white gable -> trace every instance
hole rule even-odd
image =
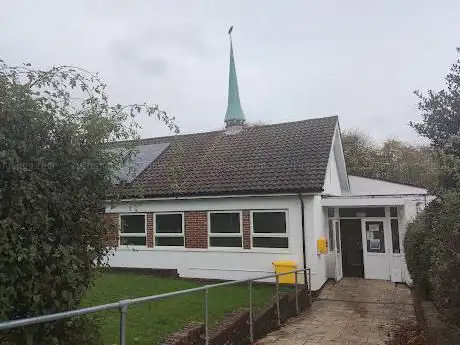
[[[349,185],[345,162],[342,145],[339,125],[337,124],[331,147],[328,164],[327,166],[325,179],[323,187],[323,195],[334,195],[338,196],[343,195],[349,195]]]
[[[417,195],[421,194],[425,195],[427,194],[427,190],[423,188],[415,187],[407,185],[380,180],[349,175],[349,180],[351,192],[351,195]]]

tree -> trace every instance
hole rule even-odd
[[[446,78],[446,89],[438,91],[428,90],[427,95],[417,90],[415,93],[419,99],[418,107],[421,112],[422,118],[422,122],[411,122],[411,126],[418,132],[418,134],[429,139],[432,146],[445,152],[460,157],[460,57],[452,66]]]
[[[417,90],[416,94],[419,98],[419,107],[422,117],[422,122],[410,124],[419,134],[429,139],[432,147],[439,152],[440,174],[438,188],[436,192],[437,197],[409,227],[405,239],[406,256],[408,267],[417,289],[422,291],[433,300],[448,328],[442,332],[449,337],[449,343],[457,345],[460,341],[460,218],[459,212],[460,206],[460,139],[459,135],[460,125],[460,58],[453,65],[446,78],[447,89],[439,91],[428,90],[426,96]]]
[[[119,230],[102,215],[108,194],[118,197],[122,189],[116,190],[113,183],[120,166],[130,163],[135,151],[138,125],[135,119],[136,114],[143,112],[162,121],[174,132],[179,132],[175,122],[156,106],[142,105],[110,105],[105,86],[97,76],[78,68],[62,66],[45,71],[34,70],[30,65],[10,67],[0,60],[0,320],[9,320],[57,312],[76,308],[97,274],[96,268],[102,266],[109,251],[107,244],[108,233]],[[97,334],[90,318],[79,318],[38,325],[0,334],[0,344],[89,344],[98,342]],[[123,151],[107,151],[107,144],[114,140],[128,140]]]
[[[424,187],[432,187],[436,185],[439,172],[439,165],[437,156],[434,151],[427,147],[414,145],[395,139],[388,139],[379,145],[363,133],[356,130],[343,132],[342,138],[343,148],[349,174],[366,177],[380,179]]]
[[[377,149],[376,145],[369,136],[357,130],[352,130],[342,133],[342,144],[347,165],[348,173],[354,175],[372,178],[376,178],[376,164],[375,157],[377,153]]]

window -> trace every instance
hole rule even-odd
[[[286,222],[286,211],[252,211],[252,246],[255,248],[287,248],[289,247]]]
[[[341,208],[339,209],[339,213],[340,217],[385,217],[385,208],[383,207],[369,207],[365,208]]]
[[[336,234],[337,252],[338,253],[342,252],[341,251],[341,242],[339,222],[338,221],[333,225],[335,226]]]
[[[379,221],[377,222],[366,222],[366,228],[367,248],[367,252],[372,253],[385,253],[384,230],[383,222]]]
[[[169,213],[167,214],[155,214],[155,246],[169,246],[184,247],[184,228],[183,213]]]
[[[334,231],[333,226],[334,228],[334,224],[333,220],[330,219],[329,222],[329,251],[331,252],[335,251],[335,244]]]
[[[210,247],[235,247],[242,248],[243,244],[241,226],[241,212],[209,212],[209,239]]]
[[[391,219],[390,221],[391,227],[392,243],[393,253],[396,254],[400,254],[401,248],[400,246],[399,231],[398,211],[396,207],[391,207],[390,210],[390,215]]]
[[[127,214],[123,215],[120,215],[120,245],[146,246],[146,219],[145,214]]]
[[[391,217],[394,218],[392,217],[397,218],[398,216],[397,207],[390,207],[390,217]]]

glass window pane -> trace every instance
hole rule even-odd
[[[210,233],[240,233],[240,213],[210,213]]]
[[[158,233],[182,233],[182,214],[161,214],[155,216],[156,223],[155,225],[157,234]]]
[[[381,207],[369,207],[365,208],[341,208],[339,209],[339,213],[340,217],[385,217],[385,208]]]
[[[366,229],[367,247],[367,251],[371,253],[385,253],[384,233],[383,226],[383,222],[366,222]]]
[[[210,237],[210,246],[213,247],[242,247],[242,238],[240,237]]]
[[[124,237],[120,237],[120,244],[123,245],[146,246],[146,237],[140,237],[126,236],[122,236]]]
[[[286,216],[285,212],[253,212],[253,233],[286,233]]]
[[[391,219],[391,223],[392,241],[393,253],[400,253],[400,249],[399,232],[399,227],[398,220],[396,219]]]
[[[333,218],[335,215],[335,208],[328,208],[328,217]]]
[[[335,249],[335,241],[333,229],[333,220],[329,220],[329,249],[330,251],[334,251]]]
[[[122,215],[121,218],[121,225],[120,232],[123,233],[145,233],[145,215]]]
[[[183,247],[184,245],[184,237],[156,237],[155,240],[155,245],[158,246],[179,246]]]
[[[337,222],[335,223],[336,235],[337,253],[340,253],[341,251],[341,246],[340,231],[339,222]]]
[[[397,207],[390,207],[390,216],[393,217],[397,217],[398,215],[397,211]]]
[[[253,247],[262,248],[288,248],[288,238],[284,237],[253,237]]]

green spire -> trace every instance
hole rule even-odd
[[[234,58],[232,42],[231,34],[233,26],[229,29],[230,41],[230,54],[229,77],[228,100],[227,110],[225,116],[225,122],[227,126],[234,124],[242,125],[245,120],[244,112],[241,106],[239,94],[237,78]]]

